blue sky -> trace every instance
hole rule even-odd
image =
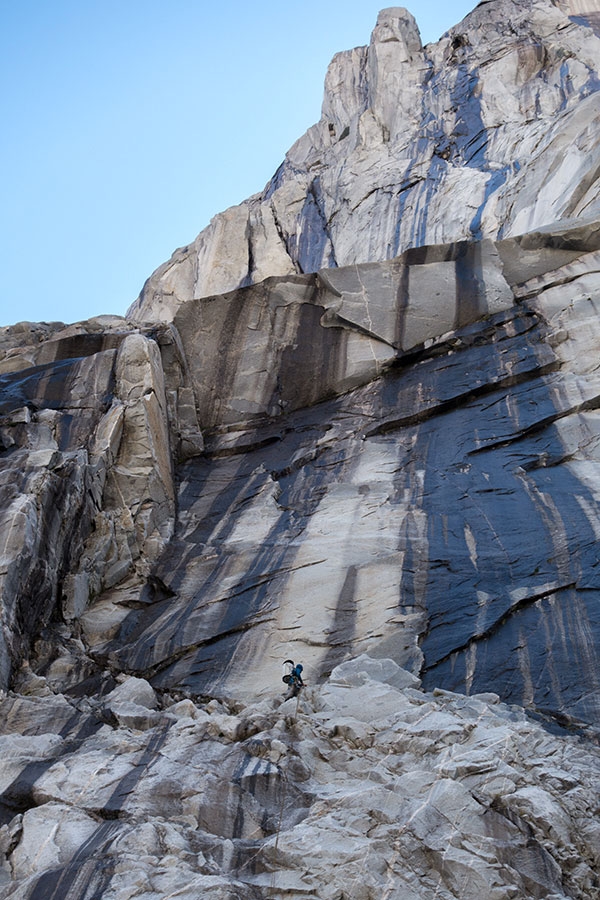
[[[183,0],[0,0],[0,114],[3,127],[0,156],[3,185],[0,219],[0,326],[24,320],[72,322],[104,313],[124,314],[151,272],[177,248],[193,240],[216,213],[262,189],[294,141],[319,118],[325,72],[333,53],[367,43],[379,10],[387,4],[374,0],[305,0],[301,6],[266,0],[256,3]],[[476,6],[476,0],[421,0],[407,6],[417,18],[424,44],[435,40]]]

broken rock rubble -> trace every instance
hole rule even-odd
[[[417,678],[390,661],[363,656],[338,666],[322,685],[304,689],[297,701],[266,697],[254,703],[197,702],[156,695],[144,680],[124,677],[104,700],[78,707],[74,700],[48,691],[45,696],[11,693],[2,701],[0,747],[3,756],[0,897],[30,898],[61,887],[64,898],[88,898],[97,890],[112,900],[158,900],[169,894],[196,900],[198,893],[217,898],[283,897],[288,892],[323,900],[387,897],[548,898],[597,896],[600,861],[599,786],[600,756],[597,748],[570,735],[551,735],[517,708],[501,704],[495,695],[467,696],[444,691],[422,692]],[[118,715],[130,706],[159,717],[156,722]],[[110,723],[99,718],[101,708],[115,711]],[[45,703],[46,718],[38,716],[40,698]]]

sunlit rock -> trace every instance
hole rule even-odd
[[[22,900],[64,898],[253,900],[292,895],[316,900],[590,898],[598,897],[600,730],[598,539],[600,535],[600,379],[598,372],[600,277],[597,122],[599,19],[597,0],[487,0],[435,45],[423,47],[413,17],[401,7],[381,12],[369,46],[336,55],[327,74],[322,120],[295,144],[265,192],[226,212],[152,276],[129,319],[102,316],[81,323],[21,323],[0,330],[0,896]],[[299,661],[305,686],[293,697],[281,679]]]
[[[423,48],[415,21],[407,10],[393,7],[380,13],[368,46],[336,54],[327,72],[321,118],[292,148],[263,192],[216,216],[204,231],[151,276],[129,314],[138,321],[172,321],[182,302],[229,291],[276,276],[394,258],[410,247],[521,234],[564,218],[600,215],[600,197],[597,174],[600,160],[599,113],[600,6],[597,0],[490,0],[482,3],[438,41]]]

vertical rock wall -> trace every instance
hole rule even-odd
[[[426,684],[470,692],[497,688],[503,697],[557,721],[588,729],[600,723],[596,677],[598,633],[594,555],[598,518],[596,438],[595,299],[598,294],[599,225],[580,221],[493,243],[448,245],[409,251],[397,260],[269,281],[225,295],[182,304],[169,333],[177,331],[203,432],[203,451],[177,467],[177,529],[141,585],[118,584],[81,616],[82,634],[98,662],[150,679],[156,688],[231,698],[268,691],[277,659],[302,657],[318,679],[348,657],[362,652],[391,658],[425,677]]]
[[[67,621],[77,619],[94,596],[137,570],[144,572],[172,534],[175,508],[167,413],[161,355],[155,342],[134,331],[122,320],[106,320],[56,330],[47,341],[13,345],[0,364],[2,459],[2,475],[1,662],[1,686],[7,687],[13,666],[28,654],[30,638],[60,613]],[[5,343],[11,345],[11,328],[4,330]],[[14,329],[14,337],[21,340],[21,331]]]

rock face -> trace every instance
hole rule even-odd
[[[156,688],[229,698],[268,689],[278,659],[302,657],[319,677],[358,652],[388,657],[425,678],[425,684],[469,692],[495,690],[504,698],[559,722],[592,729],[600,725],[596,536],[598,532],[597,442],[596,301],[600,292],[600,225],[580,222],[494,243],[449,245],[409,251],[397,260],[266,281],[223,296],[182,304],[170,328],[178,333],[203,432],[204,454],[182,460],[176,470],[178,515],[173,539],[156,555],[149,577],[110,587],[79,618],[83,636],[99,663],[149,679]]]
[[[519,4],[485,1],[435,47],[423,48],[410,13],[395,8],[381,13],[370,46],[336,57],[328,75],[323,121],[294,147],[266,193],[215,219],[206,233],[152,277],[130,318],[102,317],[73,325],[22,323],[0,330],[0,896],[9,900],[162,900],[166,897],[254,900],[294,896],[326,900],[598,897],[599,872],[600,598],[597,543],[600,532],[600,319],[600,214],[597,207],[597,7],[592,1]],[[298,700],[282,700],[281,661],[303,662],[307,683]],[[403,196],[396,244],[385,236]],[[483,194],[464,218],[481,178]],[[501,168],[512,152],[522,167]]]
[[[3,682],[12,689],[0,704],[3,750],[0,896],[29,898],[156,897],[278,897],[290,892],[321,898],[389,896],[596,897],[598,890],[598,598],[596,541],[599,534],[597,304],[600,299],[600,224],[563,224],[504,241],[422,248],[393,261],[273,280],[204,302],[187,301],[170,325],[140,327],[124,320],[4,329],[2,428],[5,502],[2,583]],[[278,705],[280,662],[302,658],[310,686],[299,700]],[[522,710],[562,732],[551,737]]]
[[[3,329],[2,340],[10,348],[0,363],[0,413],[2,550],[0,580],[2,594],[0,642],[0,686],[7,687],[13,664],[27,655],[29,639],[59,611],[67,621],[78,618],[94,596],[135,571],[145,571],[171,535],[175,516],[173,473],[164,378],[158,345],[121,320],[105,317],[77,326],[31,326],[27,323]]]
[[[289,151],[284,162],[263,192],[215,217],[190,246],[181,249],[151,276],[129,314],[137,320],[172,320],[182,300],[202,298],[274,277],[394,258],[410,247],[521,234],[565,218],[600,215],[599,165],[600,0],[485,0],[437,43],[422,47],[417,25],[408,10],[393,7],[380,13],[369,45],[335,55],[327,73],[321,119]]]

